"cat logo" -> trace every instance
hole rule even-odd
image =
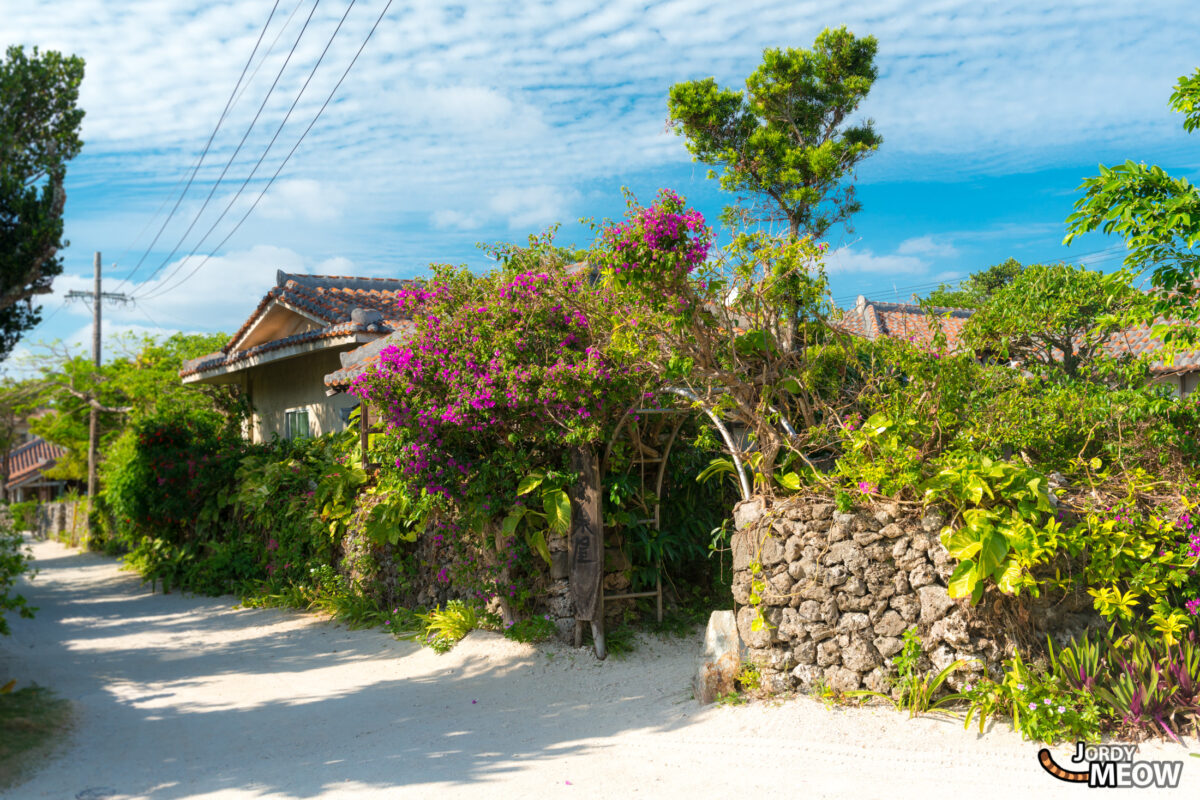
[[[1182,774],[1183,761],[1133,761],[1136,745],[1086,745],[1082,742],[1077,742],[1073,762],[1088,765],[1087,771],[1067,770],[1057,764],[1049,750],[1044,748],[1038,752],[1039,763],[1049,773],[1060,780],[1071,783],[1084,783],[1093,788],[1177,788]]]

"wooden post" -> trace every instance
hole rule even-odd
[[[582,638],[582,622],[591,621],[597,656],[602,659],[606,656],[603,629],[603,607],[602,584],[604,568],[603,533],[600,498],[601,486],[598,457],[592,448],[577,447],[571,451],[571,468],[581,476],[569,493],[571,498],[572,518],[568,544],[568,557],[571,593],[575,606],[577,640]]]

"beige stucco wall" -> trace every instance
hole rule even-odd
[[[325,393],[324,376],[342,367],[337,353],[358,345],[349,345],[344,348],[318,351],[251,368],[246,371],[247,388],[254,411],[250,438],[256,442],[269,441],[274,433],[283,438],[286,433],[286,414],[287,410],[302,409],[308,410],[312,436],[343,430],[344,426],[339,410],[357,406],[357,398],[344,394],[327,397]]]

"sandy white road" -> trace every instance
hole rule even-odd
[[[808,697],[774,704],[699,708],[687,686],[697,643],[647,639],[631,657],[598,664],[587,651],[518,645],[493,634],[475,633],[445,657],[373,631],[351,631],[307,614],[232,608],[233,600],[154,594],[109,559],[44,542],[34,544],[40,574],[22,590],[40,610],[35,620],[15,620],[13,635],[0,642],[0,677],[15,676],[53,687],[77,705],[80,724],[61,753],[8,795],[15,798],[395,798],[414,797],[545,798],[914,797],[1024,798],[1082,796],[1090,790],[1051,779],[1035,761],[1036,748],[1002,727],[979,736],[952,720],[909,718],[884,709],[830,709]],[[1176,744],[1144,744],[1139,758],[1184,759],[1184,785],[1163,797],[1200,797],[1200,762]]]

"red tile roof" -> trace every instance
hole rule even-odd
[[[222,367],[229,366],[267,352],[292,345],[359,333],[387,334],[404,326],[406,318],[398,308],[398,292],[419,284],[417,280],[292,274],[277,271],[277,285],[269,290],[254,311],[221,351],[183,362],[180,378]],[[324,323],[323,327],[270,341],[242,350],[233,349],[274,303],[298,309]]]
[[[931,347],[935,329],[931,328],[925,311],[918,305],[871,301],[861,296],[854,308],[841,310],[835,317],[832,325],[850,333],[872,339],[882,336],[905,339],[925,348]],[[1151,334],[1150,326],[1141,325],[1113,334],[1105,345],[1108,354],[1115,357],[1127,354],[1142,356],[1163,350],[1163,343]],[[960,347],[963,327],[975,310],[969,309],[937,307],[932,310],[938,317],[951,351]],[[1172,361],[1162,358],[1151,362],[1150,369],[1154,374],[1170,374],[1200,370],[1200,348],[1183,350],[1175,354]]]
[[[1151,326],[1140,325],[1112,335],[1106,344],[1106,350],[1113,356],[1132,354],[1136,356],[1144,356],[1164,351],[1165,347],[1160,339],[1152,335]],[[1150,363],[1150,368],[1153,373],[1162,375],[1195,371],[1200,369],[1200,348],[1188,348],[1176,352],[1170,357],[1164,355]],[[1166,319],[1158,318],[1154,324],[1163,324]]]
[[[932,347],[938,325],[946,335],[948,348],[952,351],[959,349],[963,326],[974,311],[970,309],[936,307],[931,309],[938,319],[932,327],[928,313],[918,305],[872,301],[860,295],[854,308],[839,310],[832,323],[836,327],[853,334],[873,339],[883,336],[907,340],[927,349]]]
[[[324,376],[324,382],[327,387],[339,390],[343,390],[349,386],[355,378],[368,371],[372,364],[376,363],[384,350],[391,346],[398,345],[407,340],[413,333],[412,323],[406,321],[395,331],[381,338],[340,354],[342,368]]]
[[[11,487],[53,466],[66,452],[64,448],[38,437],[10,451],[9,456],[9,474],[6,486]]]

